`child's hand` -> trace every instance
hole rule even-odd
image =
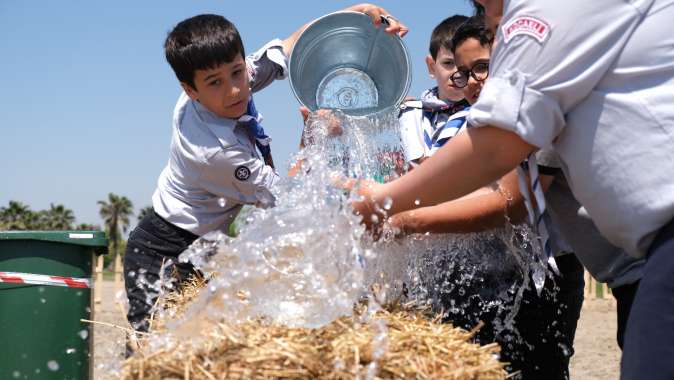
[[[370,17],[376,27],[380,26],[383,18],[390,24],[386,27],[385,31],[392,34],[396,33],[402,38],[409,30],[405,25],[395,18],[387,11],[383,8],[372,4],[364,3],[347,8],[346,10],[355,11],[364,13]]]
[[[304,106],[300,106],[299,110],[301,115],[303,119],[303,124],[306,126],[307,121],[310,115],[310,110],[306,107]]]
[[[362,223],[370,230],[376,233],[380,231],[386,219],[386,211],[374,200],[376,192],[382,185],[374,181],[359,179],[349,179],[341,177],[332,180],[334,185],[339,188],[350,191],[357,189],[358,193],[362,200],[352,202],[353,212],[363,217]]]
[[[308,144],[313,143],[313,138],[317,132],[320,136],[332,137],[340,136],[343,134],[342,119],[335,111],[328,109],[320,109],[312,114],[308,108],[301,106],[299,110],[302,116],[304,124],[303,141]],[[323,131],[317,131],[312,129],[317,128],[327,128]]]
[[[388,222],[391,226],[398,236],[427,232],[427,228],[424,223],[424,216],[419,214],[420,210],[419,209],[415,209],[398,213],[389,217]]]

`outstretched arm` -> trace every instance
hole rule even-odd
[[[344,9],[344,11],[352,11],[364,13],[370,17],[376,27],[380,27],[382,23],[382,17],[387,19],[388,25],[385,30],[388,33],[396,33],[403,37],[409,30],[407,27],[392,16],[383,8],[372,4],[362,3]],[[312,23],[310,22],[301,27],[287,38],[283,42],[283,47],[284,53],[289,57],[295,44],[301,33]]]
[[[371,216],[375,211],[375,204],[383,204],[385,199],[389,198],[394,202],[388,214],[394,214],[420,207],[438,204],[461,197],[500,178],[513,169],[536,148],[523,140],[515,134],[506,130],[488,126],[469,129],[453,138],[442,148],[422,165],[400,178],[384,185],[367,182],[360,187],[360,192],[364,197],[363,201],[354,203],[354,209],[364,217],[364,223],[371,223]]]
[[[526,215],[526,209],[523,198],[519,190],[517,172],[514,170],[505,175],[499,182],[499,189],[482,195],[446,202],[435,206],[427,207],[406,211],[395,215],[390,219],[390,223],[407,233],[467,233],[483,231],[504,226],[506,222],[517,223],[523,221]],[[553,176],[541,175],[541,181],[544,191],[548,189],[554,177]]]

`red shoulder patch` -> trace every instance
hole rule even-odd
[[[550,27],[548,23],[539,19],[529,16],[521,16],[513,19],[508,22],[501,27],[504,38],[504,42],[507,43],[513,38],[518,35],[525,35],[533,37],[541,44],[547,37],[550,31]]]

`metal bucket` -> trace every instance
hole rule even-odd
[[[289,72],[291,88],[299,101],[312,111],[322,108],[341,109],[347,114],[361,116],[377,112],[390,107],[398,106],[404,99],[409,89],[411,81],[410,55],[400,37],[384,32],[385,24],[376,29],[369,16],[359,12],[336,12],[315,20],[300,36],[296,42],[289,61]]]

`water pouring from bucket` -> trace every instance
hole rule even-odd
[[[399,36],[385,32],[383,27],[375,28],[370,17],[362,13],[346,11],[329,14],[316,20],[303,31],[296,43],[289,60],[289,77],[292,90],[300,103],[312,111],[320,109],[339,109],[350,116],[362,116],[377,113],[384,110],[397,107],[404,99],[409,89],[411,81],[411,71],[409,54],[405,45]]]
[[[201,242],[182,254],[179,260],[192,262],[201,272],[214,274],[206,288],[184,314],[166,324],[172,335],[180,340],[223,320],[236,323],[260,317],[290,326],[319,327],[353,311],[353,305],[361,300],[366,289],[364,270],[373,253],[363,241],[364,228],[348,206],[354,201],[350,194],[332,186],[336,175],[367,178],[394,177],[396,157],[392,152],[402,153],[395,109],[405,96],[410,83],[409,58],[402,41],[383,26],[375,27],[370,16],[355,12],[342,12],[320,18],[308,27],[298,39],[290,59],[291,84],[300,102],[313,111],[323,108],[334,109],[344,130],[336,136],[329,132],[333,117],[321,118],[317,111],[309,119],[309,136],[314,142],[303,149],[297,161],[303,161],[310,170],[302,170],[295,177],[283,179],[274,190],[277,201],[274,209],[254,209],[241,223],[239,235],[235,240],[220,236],[202,237]],[[164,347],[173,337],[154,337],[155,347]]]

